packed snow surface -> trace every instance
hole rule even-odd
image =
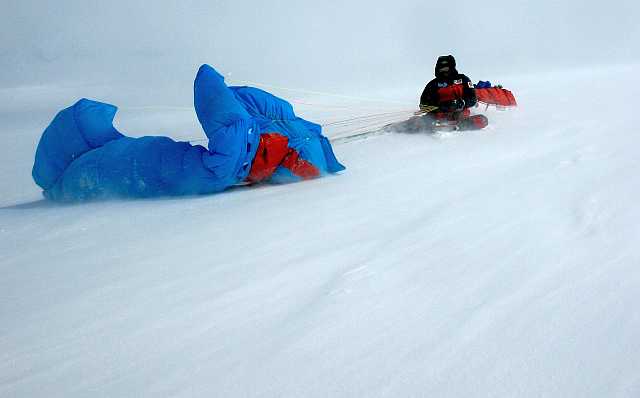
[[[640,395],[640,247],[640,195],[636,92],[623,87],[639,87],[634,65],[509,77],[501,81],[516,94],[520,107],[512,111],[486,110],[491,125],[484,131],[444,134],[387,134],[335,145],[335,153],[348,169],[339,175],[291,185],[240,187],[214,196],[60,205],[45,202],[29,176],[38,137],[56,112],[83,96],[118,104],[117,127],[127,135],[161,134],[194,142],[202,137],[192,109],[139,101],[141,88],[38,86],[0,89],[0,140],[0,397],[156,397],[160,396],[277,397],[480,397],[591,397]],[[342,124],[334,122],[360,115],[399,111],[413,107],[421,86],[394,96],[399,102],[368,103],[347,98],[321,98],[311,93],[275,92],[292,101],[300,116],[327,124],[324,131],[331,138],[374,127],[367,117]]]

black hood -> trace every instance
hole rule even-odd
[[[455,58],[451,55],[446,55],[438,57],[435,67],[435,74],[436,78],[441,78],[445,77],[438,71],[443,67],[450,67],[450,72],[449,76],[454,76],[458,74],[458,72],[456,69],[456,63]]]

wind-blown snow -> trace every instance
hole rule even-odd
[[[340,175],[297,184],[234,189],[219,195],[158,200],[114,201],[65,206],[44,202],[29,176],[36,140],[57,109],[89,91],[109,97],[109,87],[39,87],[2,90],[3,112],[0,189],[0,397],[62,396],[345,396],[636,396],[640,394],[640,313],[634,309],[640,298],[638,180],[639,159],[632,90],[619,89],[640,84],[631,66],[514,77],[504,83],[516,93],[520,106],[516,111],[486,111],[492,123],[486,131],[436,136],[393,134],[336,145],[336,155],[349,169]],[[131,105],[122,104],[116,123],[127,134],[168,134],[179,139],[196,139],[199,131],[191,109]],[[361,104],[344,99],[332,108],[310,95],[293,98],[300,115],[325,122],[351,117]],[[327,127],[330,137],[344,132]],[[414,92],[398,98],[412,102]],[[403,109],[391,102],[386,109]]]

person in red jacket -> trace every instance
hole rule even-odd
[[[467,130],[485,128],[488,124],[488,119],[482,115],[471,116],[470,108],[476,105],[477,101],[475,89],[470,79],[457,71],[455,58],[451,55],[445,55],[438,58],[435,68],[435,78],[428,83],[423,92],[420,99],[420,108],[433,113],[436,120],[454,121],[459,129]]]

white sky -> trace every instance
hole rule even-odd
[[[104,2],[70,0],[62,2],[2,0],[0,47],[0,86],[87,80],[98,82],[145,76],[152,79],[187,76],[191,79],[198,64],[208,62],[237,78],[315,88],[338,89],[346,85],[370,87],[388,86],[418,77],[426,79],[431,76],[435,57],[450,52],[457,57],[461,70],[476,80],[498,73],[513,73],[523,69],[558,68],[580,64],[618,64],[638,61],[640,6],[633,0],[623,0],[615,3],[596,1],[461,1],[454,3],[405,0],[389,2],[361,1],[306,1],[288,0],[267,2],[198,0],[153,2],[116,0]]]

